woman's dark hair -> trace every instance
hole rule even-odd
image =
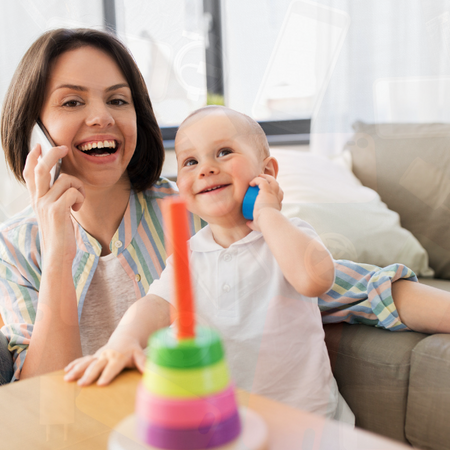
[[[137,145],[127,170],[133,188],[137,191],[142,191],[154,184],[160,175],[164,159],[164,149],[160,130],[155,117],[145,83],[136,63],[127,48],[113,35],[93,29],[56,29],[45,33],[36,40],[28,50],[17,67],[3,103],[1,122],[1,142],[9,165],[18,180],[24,183],[23,172],[27,155],[29,151],[29,142],[33,125],[39,117],[43,106],[47,83],[52,64],[57,57],[68,51],[87,46],[96,48],[106,53],[117,63],[128,83],[131,91],[137,118]]]

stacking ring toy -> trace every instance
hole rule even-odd
[[[195,450],[225,445],[237,439],[241,432],[241,423],[236,402],[234,388],[230,380],[221,339],[215,330],[195,325],[194,305],[190,275],[187,243],[189,236],[186,210],[183,201],[172,197],[166,201],[164,218],[167,228],[166,242],[172,247],[175,291],[175,300],[177,311],[176,328],[166,328],[155,333],[149,338],[147,359],[143,379],[139,386],[136,398],[136,434],[140,440],[152,447],[171,450]]]

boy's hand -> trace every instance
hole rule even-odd
[[[144,370],[146,357],[143,349],[142,349],[137,342],[118,346],[115,348],[108,344],[98,350],[95,354],[79,358],[73,361],[63,369],[67,372],[63,379],[66,381],[73,381],[78,380],[78,385],[83,386],[89,385],[98,379],[97,385],[101,386],[109,384],[124,368],[136,368],[142,373]]]
[[[283,192],[275,178],[266,174],[262,174],[255,178],[250,182],[250,186],[258,186],[260,190],[256,199],[253,213],[254,219],[253,221],[248,221],[246,225],[253,230],[260,231],[259,222],[262,211],[266,208],[270,208],[279,211],[281,210],[281,205],[283,198]]]

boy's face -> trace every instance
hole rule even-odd
[[[234,226],[246,222],[241,211],[244,196],[251,180],[264,172],[264,155],[262,149],[257,148],[250,134],[251,130],[247,122],[236,113],[232,114],[232,119],[222,111],[199,112],[186,122],[178,132],[175,143],[178,171],[177,182],[181,197],[186,203],[187,209],[198,215],[211,224],[215,223],[230,226]]]

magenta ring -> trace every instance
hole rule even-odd
[[[224,391],[203,398],[187,399],[176,399],[157,396],[148,392],[145,388],[142,383],[139,383],[136,399],[136,412],[137,416],[146,422],[154,424],[163,427],[189,429],[213,425],[226,419],[237,412],[237,405],[234,391],[234,387],[231,383]]]
[[[174,429],[161,427],[148,423],[137,417],[137,438],[149,445],[163,449],[174,450],[189,450],[206,449],[223,445],[233,440],[238,437],[241,431],[241,425],[238,411],[234,415],[215,425],[190,429]]]

